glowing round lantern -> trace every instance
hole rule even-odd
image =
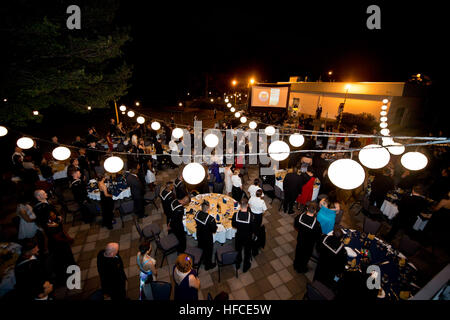
[[[252,121],[249,123],[249,127],[252,129],[256,129],[257,125],[258,124],[254,121]]]
[[[290,150],[288,144],[283,141],[274,141],[269,145],[268,152],[271,158],[277,161],[282,161],[288,158]]]
[[[290,144],[295,147],[299,147],[303,145],[305,140],[303,135],[299,134],[300,133],[296,133],[291,135],[290,134],[289,140]]]
[[[156,121],[154,121],[153,123],[152,121],[151,128],[156,131],[160,129],[161,127],[160,123]]]
[[[135,115],[134,111],[130,111],[132,110],[128,111],[127,115],[130,117],[134,117]]]
[[[272,126],[267,126],[265,129],[265,134],[269,136],[271,136],[276,133],[274,132],[276,131],[274,127]]]
[[[124,167],[124,163],[122,159],[119,157],[115,156],[111,156],[104,161],[104,167],[107,172],[112,173],[116,173],[120,171]]]
[[[34,146],[34,142],[31,138],[25,137],[23,137],[17,140],[17,146],[22,149],[29,149]]]
[[[137,116],[137,121],[139,124],[143,124],[145,122],[145,118],[141,116],[139,116],[138,118]]]
[[[5,136],[8,132],[7,128],[3,126],[0,126],[0,137],[1,137]]]
[[[172,132],[172,136],[176,139],[178,139],[182,137],[183,135],[183,129],[179,128],[175,128]]]
[[[219,142],[219,139],[217,135],[211,133],[211,134],[206,135],[204,139],[206,146],[213,148],[217,146]]]
[[[404,154],[401,158],[401,162],[404,167],[409,170],[415,171],[420,170],[426,167],[428,163],[428,159],[427,158],[423,153],[417,152],[409,152]]]
[[[353,160],[349,159],[340,159],[335,161],[329,166],[328,171],[328,175],[331,182],[338,187],[345,190],[349,190],[354,189],[358,187],[364,182],[365,176],[365,172],[362,166],[357,162]]]
[[[67,147],[61,146],[56,148],[52,151],[52,156],[57,160],[63,161],[69,158],[71,154],[71,152]]]
[[[206,173],[204,168],[201,164],[197,163],[191,163],[184,167],[182,174],[183,178],[187,183],[192,185],[196,185],[203,181],[205,177]]]
[[[387,165],[390,159],[390,154],[387,149],[379,145],[375,144],[370,144],[361,149],[359,153],[359,159],[362,164],[368,168],[373,169],[379,169]]]

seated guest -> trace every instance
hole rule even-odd
[[[81,141],[81,137],[80,136],[76,136],[76,138],[74,142],[71,144],[76,147],[81,148],[85,147],[85,144]]]
[[[370,204],[378,206],[376,207],[381,208],[383,202],[384,202],[386,195],[389,191],[394,190],[394,181],[392,177],[392,173],[391,169],[387,168],[383,168],[381,173],[376,173],[373,181],[371,185],[372,190],[370,196]]]
[[[322,234],[320,223],[317,220],[316,216],[318,209],[317,203],[311,201],[307,203],[307,208],[306,212],[299,215],[294,219],[294,227],[297,232],[298,230],[297,243],[294,264],[294,269],[299,273],[303,273],[307,272],[307,265],[313,251],[314,246]]]
[[[249,186],[248,190],[250,198],[256,195],[256,191],[261,189],[260,186],[260,180],[257,178],[256,178],[251,186]]]
[[[73,243],[73,239],[64,232],[62,218],[51,211],[45,229],[48,240],[48,247],[53,265],[53,269],[56,275],[57,282],[61,284],[65,283],[67,275],[66,271],[68,266],[76,264],[71,248],[71,244]]]
[[[53,172],[52,168],[48,165],[48,161],[43,157],[41,161],[40,168],[41,174],[43,178],[49,182],[53,182]]]
[[[67,169],[67,176],[70,178],[72,178],[72,174],[75,170],[79,170],[81,171],[78,158],[71,158],[70,161],[70,163]],[[80,180],[84,180],[83,173],[84,172],[80,172],[81,174]]]
[[[36,241],[32,239],[28,239],[22,244],[21,253],[18,259],[17,259],[14,272],[15,272],[16,288],[20,297],[22,297],[26,300],[31,300],[34,298],[32,292],[41,285],[42,281],[49,280],[49,278],[45,270],[45,265],[39,256],[39,249]]]
[[[318,280],[330,288],[336,287],[337,283],[334,279],[345,271],[345,266],[347,263],[347,254],[342,241],[343,235],[341,228],[335,227],[332,235],[322,235],[317,247],[319,254],[319,258],[316,270],[314,276],[314,280]]]
[[[198,301],[198,291],[200,287],[200,281],[195,270],[192,268],[193,264],[192,258],[186,254],[183,253],[178,256],[175,265],[173,269],[173,276],[175,284],[174,296],[174,300],[179,301]]]
[[[261,189],[258,189],[255,195],[250,198],[248,202],[250,209],[254,216],[254,220],[255,230],[258,230],[262,223],[263,217],[264,212],[268,209],[265,202],[263,198],[264,197],[263,193]]]
[[[124,270],[124,265],[122,259],[119,254],[119,243],[108,243],[105,249],[100,251],[97,256],[97,267],[100,278],[101,287],[105,298],[109,298],[112,300],[126,300],[126,285],[127,277]]]
[[[18,239],[21,240],[29,238],[33,238],[39,230],[39,229],[36,223],[36,216],[33,211],[33,209],[28,202],[24,194],[20,194],[19,196],[17,208],[16,213],[20,218],[19,230],[18,235]]]

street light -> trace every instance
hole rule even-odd
[[[238,81],[234,80],[233,79],[232,84],[235,88],[237,84],[237,82]],[[236,103],[236,91],[234,95],[235,97],[235,105]]]
[[[250,85],[253,85],[255,83],[255,79],[253,78],[251,78],[250,81]]]
[[[138,102],[136,102],[135,105],[138,106],[141,104]]]

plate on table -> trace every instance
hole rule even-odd
[[[346,246],[344,247],[347,252],[347,254],[349,257],[353,257],[352,258],[357,256],[357,253],[351,248]]]

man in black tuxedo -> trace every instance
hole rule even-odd
[[[75,200],[78,204],[80,206],[83,220],[85,223],[89,223],[93,221],[94,217],[89,211],[86,205],[88,199],[87,196],[87,187],[85,182],[81,178],[81,172],[79,169],[75,169],[72,173],[73,180],[70,185],[70,188],[73,194]]]
[[[144,202],[145,187],[144,186],[138,177],[139,165],[137,167],[130,169],[130,171],[126,173],[126,181],[131,190],[131,192],[134,204],[134,210],[139,219],[147,216],[144,211],[145,211]]]
[[[126,285],[127,277],[124,271],[124,265],[122,259],[119,254],[119,243],[109,243],[104,250],[102,250],[98,253],[97,260],[97,267],[100,278],[102,291],[104,295],[109,297],[113,300],[126,300]]]
[[[287,173],[283,181],[283,187],[285,198],[284,205],[283,205],[285,213],[292,214],[294,213],[293,207],[297,197],[301,192],[303,184],[305,183],[303,177],[297,174],[297,168],[294,168],[292,172]]]
[[[198,247],[203,250],[203,260],[205,267],[205,271],[213,268],[217,265],[212,262],[212,257],[214,244],[213,235],[217,230],[217,226],[216,221],[208,212],[210,207],[208,202],[206,201],[202,203],[201,210],[197,212],[194,219],[196,222],[196,226],[198,242]]]
[[[160,196],[163,207],[164,214],[166,215],[167,223],[169,222],[170,216],[172,211],[171,207],[171,203],[175,200],[174,187],[174,185],[172,181],[170,181],[166,183],[166,187],[161,192],[159,196]]]
[[[37,202],[34,207],[33,210],[36,216],[36,222],[38,226],[42,228],[46,227],[49,217],[50,212],[52,211],[56,213],[57,212],[54,206],[53,205],[48,203],[48,197],[47,193],[43,190],[36,190],[34,193],[34,197],[36,198]]]

